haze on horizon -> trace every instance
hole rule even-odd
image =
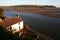
[[[57,7],[60,7],[60,0],[0,0],[0,6],[6,6],[19,5],[53,5]]]

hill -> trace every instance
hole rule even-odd
[[[60,18],[60,8],[58,8],[52,5],[17,5],[13,6],[8,6],[2,7],[0,8],[4,9],[8,11],[12,11],[23,12],[34,13],[42,15],[47,16],[53,17]]]

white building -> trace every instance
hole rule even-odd
[[[15,16],[17,17],[7,18],[3,19],[2,22],[5,28],[9,31],[13,33],[18,32],[22,30],[23,30],[24,26],[23,20],[19,17]]]

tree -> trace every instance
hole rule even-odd
[[[3,11],[5,10],[1,9],[0,10],[0,18],[3,19],[6,17],[3,15]]]

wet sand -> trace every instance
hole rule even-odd
[[[47,16],[58,18],[60,18],[60,8],[34,8],[22,7],[8,7],[4,8],[1,8],[6,10],[9,11],[13,11],[22,12],[31,13],[38,14],[42,15]],[[53,14],[56,13],[58,14]]]

